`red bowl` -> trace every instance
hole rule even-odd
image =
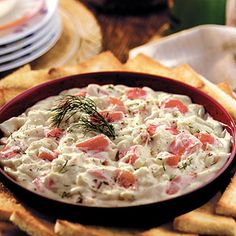
[[[192,191],[182,195],[166,200],[142,205],[122,207],[99,207],[71,204],[48,198],[40,195],[27,189],[20,185],[0,168],[1,179],[16,195],[20,200],[33,207],[45,213],[54,217],[70,220],[74,220],[81,223],[111,225],[142,227],[151,226],[155,226],[168,221],[174,217],[198,207],[207,201],[219,190],[224,186],[229,177],[230,170],[233,166],[233,162],[236,151],[236,128],[233,120],[226,110],[216,101],[204,93],[197,89],[177,81],[161,77],[138,73],[122,72],[102,72],[100,73],[93,73],[77,75],[50,81],[30,89],[16,97],[0,109],[0,123],[14,116],[18,116],[35,103],[49,96],[56,95],[63,90],[69,89],[75,87],[84,87],[92,83],[96,83],[101,85],[108,84],[123,84],[127,86],[136,87],[148,86],[154,90],[186,95],[190,97],[194,103],[203,105],[208,113],[215,119],[223,123],[225,127],[232,136],[232,141],[231,154],[224,166],[220,169],[214,177],[206,183]]]

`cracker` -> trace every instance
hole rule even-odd
[[[1,184],[0,186],[0,219],[3,220],[9,220],[11,214],[16,210],[21,211],[25,211],[24,207],[19,203],[17,201]]]
[[[196,234],[191,234],[178,232],[174,231],[170,225],[164,225],[166,226],[162,226],[155,228],[153,228],[144,232],[139,234],[139,236],[196,236]]]
[[[227,94],[223,91],[216,85],[212,83],[203,77],[201,75],[200,77],[204,83],[204,85],[201,89],[202,91],[206,93],[212,97],[217,101],[228,111],[235,121],[236,121],[236,108],[235,110],[236,104],[236,100],[231,97],[231,96]]]
[[[49,74],[55,78],[56,77],[61,77],[65,76],[91,72],[108,71],[118,71],[123,69],[123,67],[119,60],[110,52],[108,51],[99,54],[86,61],[76,65],[60,67],[50,69]]]
[[[166,77],[183,82],[195,87],[200,88],[204,85],[202,81],[199,77],[196,72],[191,69],[188,65],[181,65],[173,69],[171,68],[166,67],[158,62],[147,56],[143,54],[138,54],[135,58],[131,59],[129,59],[125,65],[125,69],[132,71],[142,72],[152,74]]]
[[[195,211],[197,210],[193,211],[175,218],[174,223],[174,227],[175,229],[180,231],[194,233],[198,234],[217,235],[230,235],[235,236],[236,231],[236,224],[233,218],[224,217],[201,211]]]
[[[28,235],[33,236],[54,236],[56,235],[53,230],[53,225],[50,224],[50,223],[42,221],[42,220],[34,216],[30,213],[26,211],[22,212],[23,211],[14,211],[10,217],[10,221],[14,223],[17,226],[23,231],[27,233]]]
[[[188,65],[187,64],[184,64],[180,65],[175,68],[173,68],[173,72],[180,80],[181,81],[192,86],[196,88],[202,88],[204,86],[204,82],[200,79],[199,75]]]
[[[230,183],[223,194],[219,201],[217,202],[216,207],[216,213],[224,215],[231,216],[236,218],[236,174],[235,174]]]
[[[222,82],[216,85],[227,94],[229,95],[234,99],[236,99],[236,97],[231,86],[230,85],[227,81],[223,81],[225,82]]]
[[[22,69],[20,72],[15,72],[9,76],[3,78],[0,82],[0,106],[7,102],[20,93],[34,86],[50,80],[66,76],[73,75],[80,73],[84,73],[98,71],[103,71],[122,70],[122,65],[116,57],[110,52],[105,52],[100,54],[93,57],[85,62],[73,66],[61,67],[49,69],[37,70],[32,70],[22,73]]]
[[[99,227],[84,226],[78,223],[73,223],[63,220],[57,220],[55,225],[54,230],[57,235],[64,236],[79,236],[77,235],[84,236],[131,236],[135,234],[131,233],[130,233],[126,231],[122,231],[110,229]]]
[[[214,235],[235,235],[236,231],[236,224],[233,218],[216,215],[214,212],[216,203],[220,197],[220,194],[218,194],[207,203],[201,207],[195,210],[175,218],[173,224],[174,228],[177,230],[189,233],[201,234]]]

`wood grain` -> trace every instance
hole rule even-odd
[[[125,14],[126,15],[110,13],[110,14],[102,12],[92,7],[86,0],[81,0],[95,15],[99,23],[102,30],[103,40],[103,50],[108,50],[112,51],[117,58],[122,62],[125,62],[127,59],[129,50],[133,48],[141,45],[148,42],[159,30],[163,24],[168,22],[168,16],[166,7],[161,5],[148,13],[142,14],[136,14],[131,15]]]

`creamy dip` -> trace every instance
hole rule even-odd
[[[192,103],[190,98],[186,96],[154,91],[148,87],[138,88],[133,88],[120,85],[107,85],[101,86],[92,84],[85,88],[74,88],[63,92],[57,96],[50,97],[37,103],[20,116],[11,118],[0,125],[5,137],[1,138],[2,148],[0,155],[0,162],[6,172],[23,186],[40,194],[55,199],[72,203],[102,206],[121,206],[142,204],[159,201],[174,197],[190,191],[210,180],[228,159],[231,145],[231,137],[221,124],[204,111],[203,106]],[[54,108],[58,107],[66,97],[65,94],[70,94],[72,98],[88,99],[95,103],[97,111],[114,131],[114,137],[110,136],[103,132],[102,124],[96,118],[81,111],[75,111],[62,120],[56,127],[52,120],[56,113]],[[86,126],[81,126],[81,121],[85,116],[90,125],[96,124],[94,130],[85,130]]]

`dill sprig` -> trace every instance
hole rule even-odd
[[[97,111],[97,107],[94,101],[86,97],[69,95],[65,95],[60,98],[59,103],[56,107],[52,109],[52,125],[59,127],[62,121],[67,121],[78,112],[81,113],[79,121],[70,127],[70,129],[75,128],[80,128],[85,134],[89,132],[95,132],[104,134],[110,138],[115,139],[115,134],[114,127]]]

